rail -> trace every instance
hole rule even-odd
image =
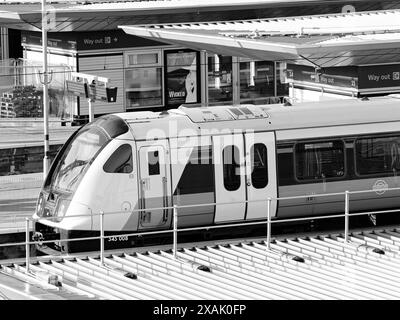
[[[125,234],[118,234],[118,237],[141,236],[158,234],[173,233],[172,253],[175,258],[177,254],[178,232],[206,230],[221,228],[260,225],[267,224],[267,234],[266,245],[268,250],[270,250],[272,224],[287,222],[296,222],[312,220],[339,218],[344,218],[344,241],[349,242],[349,217],[367,215],[399,212],[400,208],[396,209],[367,211],[350,213],[350,195],[369,193],[376,193],[381,194],[392,191],[400,191],[400,187],[395,188],[372,189],[368,190],[350,191],[332,193],[282,197],[269,197],[265,199],[252,200],[229,202],[207,203],[188,205],[177,205],[161,207],[136,209],[129,211],[129,213],[153,210],[173,210],[172,229],[129,233]],[[224,224],[185,228],[178,229],[178,209],[189,208],[211,206],[229,205],[243,203],[263,202],[267,201],[267,219],[260,220],[249,222]],[[272,201],[279,201],[309,198],[311,196],[315,198],[320,197],[325,197],[342,196],[344,199],[344,213],[296,218],[273,220],[271,216],[271,209]],[[104,253],[105,249],[104,242],[107,238],[115,237],[115,235],[104,235],[105,229],[104,219],[105,215],[118,214],[126,214],[126,211],[106,212],[101,211],[91,216],[98,216],[100,220],[100,235],[98,236],[51,240],[38,240],[32,241],[29,239],[30,231],[30,223],[37,220],[30,217],[25,218],[25,241],[17,243],[6,243],[0,244],[0,248],[7,246],[20,246],[25,245],[26,255],[25,254],[26,266],[26,272],[29,273],[30,257],[30,245],[41,245],[58,241],[67,242],[89,240],[100,240],[100,259],[101,265],[104,265]],[[63,219],[70,218],[75,218],[87,215],[76,215],[69,217],[63,217]],[[49,217],[45,220],[56,220],[61,219],[56,217]]]

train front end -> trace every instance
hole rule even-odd
[[[85,251],[80,242],[73,241],[72,239],[93,236],[93,210],[92,206],[93,194],[97,190],[92,186],[93,182],[87,177],[96,165],[96,159],[100,157],[103,150],[113,141],[115,137],[129,135],[129,129],[125,122],[119,117],[114,115],[110,115],[99,118],[95,121],[80,128],[71,136],[58,153],[51,166],[38,198],[35,212],[33,216],[35,222],[32,240],[38,241],[37,250],[49,254],[56,252],[66,252]]]

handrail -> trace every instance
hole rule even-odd
[[[348,238],[349,220],[349,192],[347,191],[345,191],[345,242],[348,242]]]
[[[299,196],[279,197],[268,197],[273,201],[282,201],[299,199],[303,199],[311,197],[316,198],[322,197],[345,196],[347,191],[349,196],[353,194],[359,194],[375,192],[375,193],[381,190],[388,191],[400,191],[400,186],[395,188],[379,189],[375,190],[371,189],[366,190],[346,191],[342,192],[324,193],[303,195]],[[257,199],[255,200],[232,201],[228,202],[215,202],[194,204],[182,205],[177,206],[178,209],[184,209],[191,208],[206,207],[220,205],[241,204],[258,202],[262,202],[268,199]],[[169,206],[161,207],[145,208],[141,208],[135,209],[128,211],[112,211],[104,212],[105,215],[120,214],[124,214],[144,211],[174,209],[173,205]],[[63,219],[85,217],[88,215],[86,214],[79,214],[71,216],[61,218]],[[39,219],[44,219],[49,221],[54,220],[60,220],[60,217],[42,217]],[[92,216],[100,216],[100,210],[99,213],[92,213]],[[291,221],[295,221],[294,217]]]
[[[219,228],[246,226],[267,224],[267,249],[270,250],[271,236],[271,226],[273,223],[296,222],[311,220],[338,218],[345,217],[344,238],[345,242],[349,242],[350,195],[374,192],[400,190],[400,187],[392,188],[351,191],[347,190],[344,192],[285,197],[269,197],[265,199],[250,200],[230,202],[221,202],[186,205],[176,205],[163,207],[135,209],[128,211],[128,213],[155,210],[173,209],[172,229],[168,229],[153,231],[138,232],[123,234],[119,234],[116,236],[139,236],[155,234],[173,233],[173,247],[172,249],[174,258],[176,258],[178,237],[178,232],[183,232],[214,229]],[[262,220],[246,222],[235,222],[227,224],[205,226],[185,228],[178,229],[178,209],[187,208],[244,203],[262,202],[267,200],[267,220]],[[344,214],[333,214],[318,216],[314,216],[276,220],[271,220],[271,205],[273,200],[278,201],[307,198],[311,196],[317,197],[344,196]],[[26,233],[25,242],[0,244],[0,247],[9,246],[25,245],[26,251],[26,273],[30,272],[29,266],[30,262],[30,245],[53,243],[56,241],[67,241],[100,240],[100,259],[101,265],[104,265],[104,240],[115,236],[116,235],[104,236],[104,219],[105,215],[127,213],[127,211],[107,212],[100,211],[99,213],[92,213],[92,216],[100,216],[100,236],[51,240],[40,240],[30,241],[29,236],[29,227],[30,221],[42,220],[44,218],[35,219],[26,216]],[[351,216],[356,216],[395,212],[400,210],[396,209],[352,213]],[[63,217],[63,219],[68,218],[75,218],[88,215],[76,215],[69,217]],[[61,219],[58,217],[51,217],[46,220],[57,219]]]
[[[322,197],[345,196],[346,192],[348,192],[349,196],[353,194],[374,193],[384,190],[384,192],[391,191],[400,191],[400,186],[395,188],[379,189],[375,190],[371,189],[365,190],[348,191],[332,193],[318,194],[312,194],[295,196],[281,197],[268,197],[273,201],[282,201],[289,200],[302,199],[311,197],[315,198]],[[209,206],[221,205],[240,204],[252,203],[257,202],[263,202],[268,199],[257,199],[255,200],[232,201],[230,202],[216,202],[196,204],[184,205],[177,205],[177,209],[193,208]],[[174,209],[173,205],[169,206],[159,207],[145,208],[141,208],[135,209],[128,211],[114,211],[104,212],[105,215],[122,214],[146,211],[157,210]],[[67,217],[63,217],[62,219],[71,218],[84,217],[88,214],[81,214]],[[44,217],[39,218],[51,221],[52,220],[60,220],[60,217]],[[92,213],[92,216],[100,215],[100,210],[99,213]],[[290,220],[295,222],[295,218]]]

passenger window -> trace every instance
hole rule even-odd
[[[226,146],[223,150],[222,157],[223,155],[223,171],[224,185],[226,190],[230,191],[234,191],[239,189],[241,181],[240,180],[240,171],[239,152],[238,148],[232,145],[230,146]]]
[[[345,167],[344,154],[344,143],[340,140],[334,140],[336,141],[318,142],[314,142],[300,143],[296,144],[295,153],[296,176],[298,180],[310,180],[331,178],[335,178],[343,176]]]
[[[160,173],[159,155],[159,151],[150,151],[152,152],[148,152],[148,169],[149,175],[159,175]]]
[[[257,143],[252,146],[250,151],[251,161],[251,176],[252,184],[254,188],[261,189],[266,187],[268,183],[268,178],[267,155],[267,149],[265,145],[261,143]]]
[[[125,144],[118,147],[106,162],[103,167],[103,170],[108,173],[131,173],[133,170],[132,149],[129,144]]]
[[[390,137],[368,138],[357,139],[355,143],[356,163],[356,172],[360,175],[365,175],[381,173],[395,173],[400,170],[400,137],[395,137]]]
[[[196,194],[203,193],[214,192],[214,169],[212,159],[212,146],[197,146],[194,147],[183,171],[180,177],[175,194]]]

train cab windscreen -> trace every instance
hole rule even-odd
[[[79,182],[84,174],[85,170],[95,158],[102,147],[110,140],[105,132],[96,126],[89,126],[89,128],[78,133],[65,150],[60,159],[58,166],[56,167],[52,177],[52,186],[54,190],[69,192],[74,192],[78,186]]]

